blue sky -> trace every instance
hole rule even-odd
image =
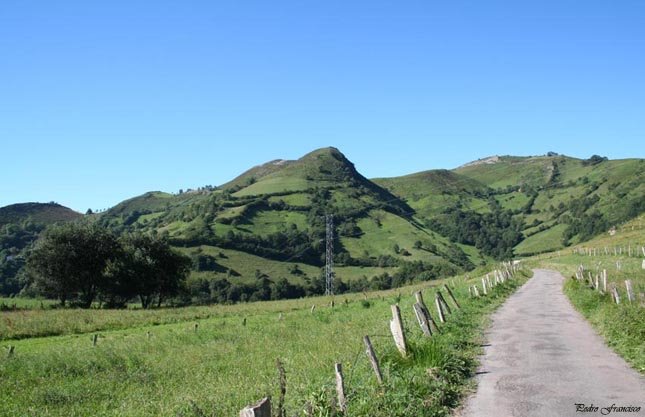
[[[316,1],[49,1],[1,0],[0,11],[0,205],[29,201],[55,201],[81,211],[104,208],[149,190],[170,191],[226,182],[251,166],[276,158],[293,159],[322,146],[338,146],[367,177],[395,176],[433,168],[451,168],[480,157],[495,154],[535,155],[553,151],[579,157],[601,154],[612,158],[645,157],[645,1],[565,1]]]

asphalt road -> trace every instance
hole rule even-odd
[[[562,291],[563,278],[557,271],[535,270],[535,275],[493,315],[493,323],[487,334],[487,343],[479,372],[477,392],[467,399],[464,408],[456,414],[464,417],[567,416],[645,416],[645,379],[621,358],[610,350],[585,320],[572,306]],[[607,407],[641,407],[639,412],[620,412]],[[577,404],[589,407],[584,412]]]

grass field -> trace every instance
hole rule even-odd
[[[567,226],[562,224],[558,224],[548,229],[528,237],[515,247],[515,253],[521,256],[524,254],[529,254],[545,252],[556,250],[562,247],[561,237],[563,232]]]
[[[19,310],[46,309],[54,306],[59,303],[53,300],[43,299],[19,298],[0,297],[0,311]]]
[[[348,397],[348,416],[447,415],[449,409],[457,405],[461,394],[475,370],[482,328],[488,313],[502,302],[524,279],[513,280],[487,298],[469,300],[463,276],[454,280],[462,309],[453,313],[442,327],[442,334],[429,339],[423,338],[412,312],[412,291],[424,287],[429,306],[434,282],[390,291],[369,293],[367,301],[361,293],[337,297],[334,309],[328,306],[330,299],[325,297],[287,301],[146,311],[115,311],[39,310],[3,313],[0,334],[6,340],[8,329],[29,338],[1,343],[15,346],[14,355],[0,359],[0,405],[0,416],[28,415],[59,416],[203,416],[236,415],[243,406],[270,394],[276,403],[278,396],[276,359],[283,361],[287,377],[286,409],[289,415],[301,415],[308,402],[318,417],[334,415],[330,402],[333,397],[333,363],[338,360],[344,367]],[[389,334],[390,305],[396,303],[401,307],[411,353],[407,360],[400,357]],[[370,335],[383,369],[386,388],[379,387],[374,378],[361,341],[363,335]],[[40,337],[39,324],[50,328],[58,326],[62,337]],[[93,348],[91,339],[98,332],[98,345]],[[312,304],[318,305],[314,312],[309,311]]]

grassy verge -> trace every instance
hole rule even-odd
[[[640,249],[645,236],[642,224],[645,217],[642,216],[619,228],[616,233],[611,235],[607,234],[598,237],[577,247],[535,257],[528,265],[558,270],[566,279],[563,290],[573,305],[589,322],[604,339],[608,346],[621,356],[634,368],[645,375],[645,312],[642,295],[645,291],[645,271],[642,267],[643,257]],[[602,271],[607,271],[607,289],[616,288],[621,301],[617,305],[609,294],[602,294],[591,287],[588,281],[578,281],[572,278],[580,265],[584,267],[584,275],[587,279],[590,272],[595,283],[595,275],[599,276],[599,284],[602,289]],[[633,302],[628,302],[625,283],[626,279],[631,281],[635,298]],[[588,256],[587,247],[591,250],[592,256]]]
[[[462,303],[462,308],[453,312],[441,329],[441,333],[429,339],[417,335],[410,343],[412,353],[409,359],[402,359],[394,348],[390,346],[385,355],[385,363],[389,373],[384,389],[372,386],[370,390],[365,388],[368,384],[360,384],[360,388],[353,391],[350,399],[349,416],[443,416],[450,415],[450,411],[458,406],[466,390],[470,385],[478,364],[477,358],[481,351],[483,341],[483,330],[488,326],[490,313],[502,304],[508,296],[524,283],[527,276],[518,274],[519,278],[494,288],[488,297],[468,300]]]
[[[645,312],[639,294],[645,290],[645,275],[640,267],[641,260],[636,258],[624,258],[619,261],[622,265],[620,270],[616,270],[614,259],[599,256],[592,259],[574,255],[551,258],[540,262],[541,267],[558,270],[566,277],[563,290],[576,310],[580,312],[603,338],[608,346],[621,356],[635,369],[641,373],[645,374]],[[584,265],[586,272],[585,277],[590,271],[595,281],[595,275],[601,275],[602,269],[606,268],[608,275],[608,290],[615,286],[621,300],[621,304],[616,304],[610,294],[602,293],[592,288],[587,280],[579,281],[573,278],[577,265]],[[631,280],[636,299],[633,303],[628,301],[624,281]],[[602,278],[598,281],[602,287]]]
[[[97,346],[92,347],[91,334],[70,334],[54,337],[35,337],[10,342],[16,349],[10,358],[3,351],[0,360],[0,416],[26,415],[53,416],[213,416],[236,415],[242,407],[270,394],[275,401],[279,396],[278,380],[275,362],[278,357],[284,364],[287,377],[286,411],[288,416],[303,415],[309,403],[316,416],[332,416],[337,413],[331,404],[334,398],[333,363],[340,361],[344,368],[348,401],[348,416],[441,416],[457,405],[476,368],[482,333],[489,314],[526,279],[519,278],[497,287],[487,298],[469,299],[467,282],[456,280],[455,293],[463,308],[449,316],[447,324],[441,326],[441,334],[429,339],[423,337],[412,311],[414,287],[382,293],[371,293],[367,301],[360,294],[345,303],[341,297],[334,308],[321,307],[324,298],[223,307],[221,312],[199,320],[197,332],[191,320],[151,327],[131,322],[132,327],[100,331]],[[409,358],[401,359],[389,334],[390,304],[400,304],[411,352]],[[385,387],[377,384],[364,351],[362,336],[370,335],[383,369]],[[424,283],[428,300],[434,290]],[[312,314],[309,308],[312,303],[319,305]],[[98,316],[106,312],[97,310],[90,312]],[[59,314],[56,309],[44,313]],[[160,310],[157,314],[174,313]]]
[[[645,310],[637,303],[626,303],[624,299],[622,304],[618,305],[614,303],[609,294],[601,294],[593,290],[583,282],[569,279],[564,284],[564,291],[576,309],[583,314],[586,318],[606,341],[608,345],[624,358],[633,367],[645,375]]]

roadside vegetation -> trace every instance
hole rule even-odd
[[[645,269],[642,268],[645,257],[642,252],[642,247],[645,243],[645,216],[641,216],[617,228],[614,235],[605,234],[574,248],[545,255],[531,264],[558,270],[565,276],[564,291],[573,305],[605,340],[607,344],[626,360],[630,365],[645,375]],[[629,302],[625,284],[625,280],[630,280],[635,299]],[[575,273],[581,264],[586,270],[584,280],[575,280]],[[603,292],[602,279],[603,270],[607,270],[607,293]],[[615,286],[620,298],[620,304],[616,303],[610,293]],[[599,290],[595,289],[595,275],[599,276]],[[594,286],[587,280],[590,273]],[[593,251],[590,257],[585,249]]]

